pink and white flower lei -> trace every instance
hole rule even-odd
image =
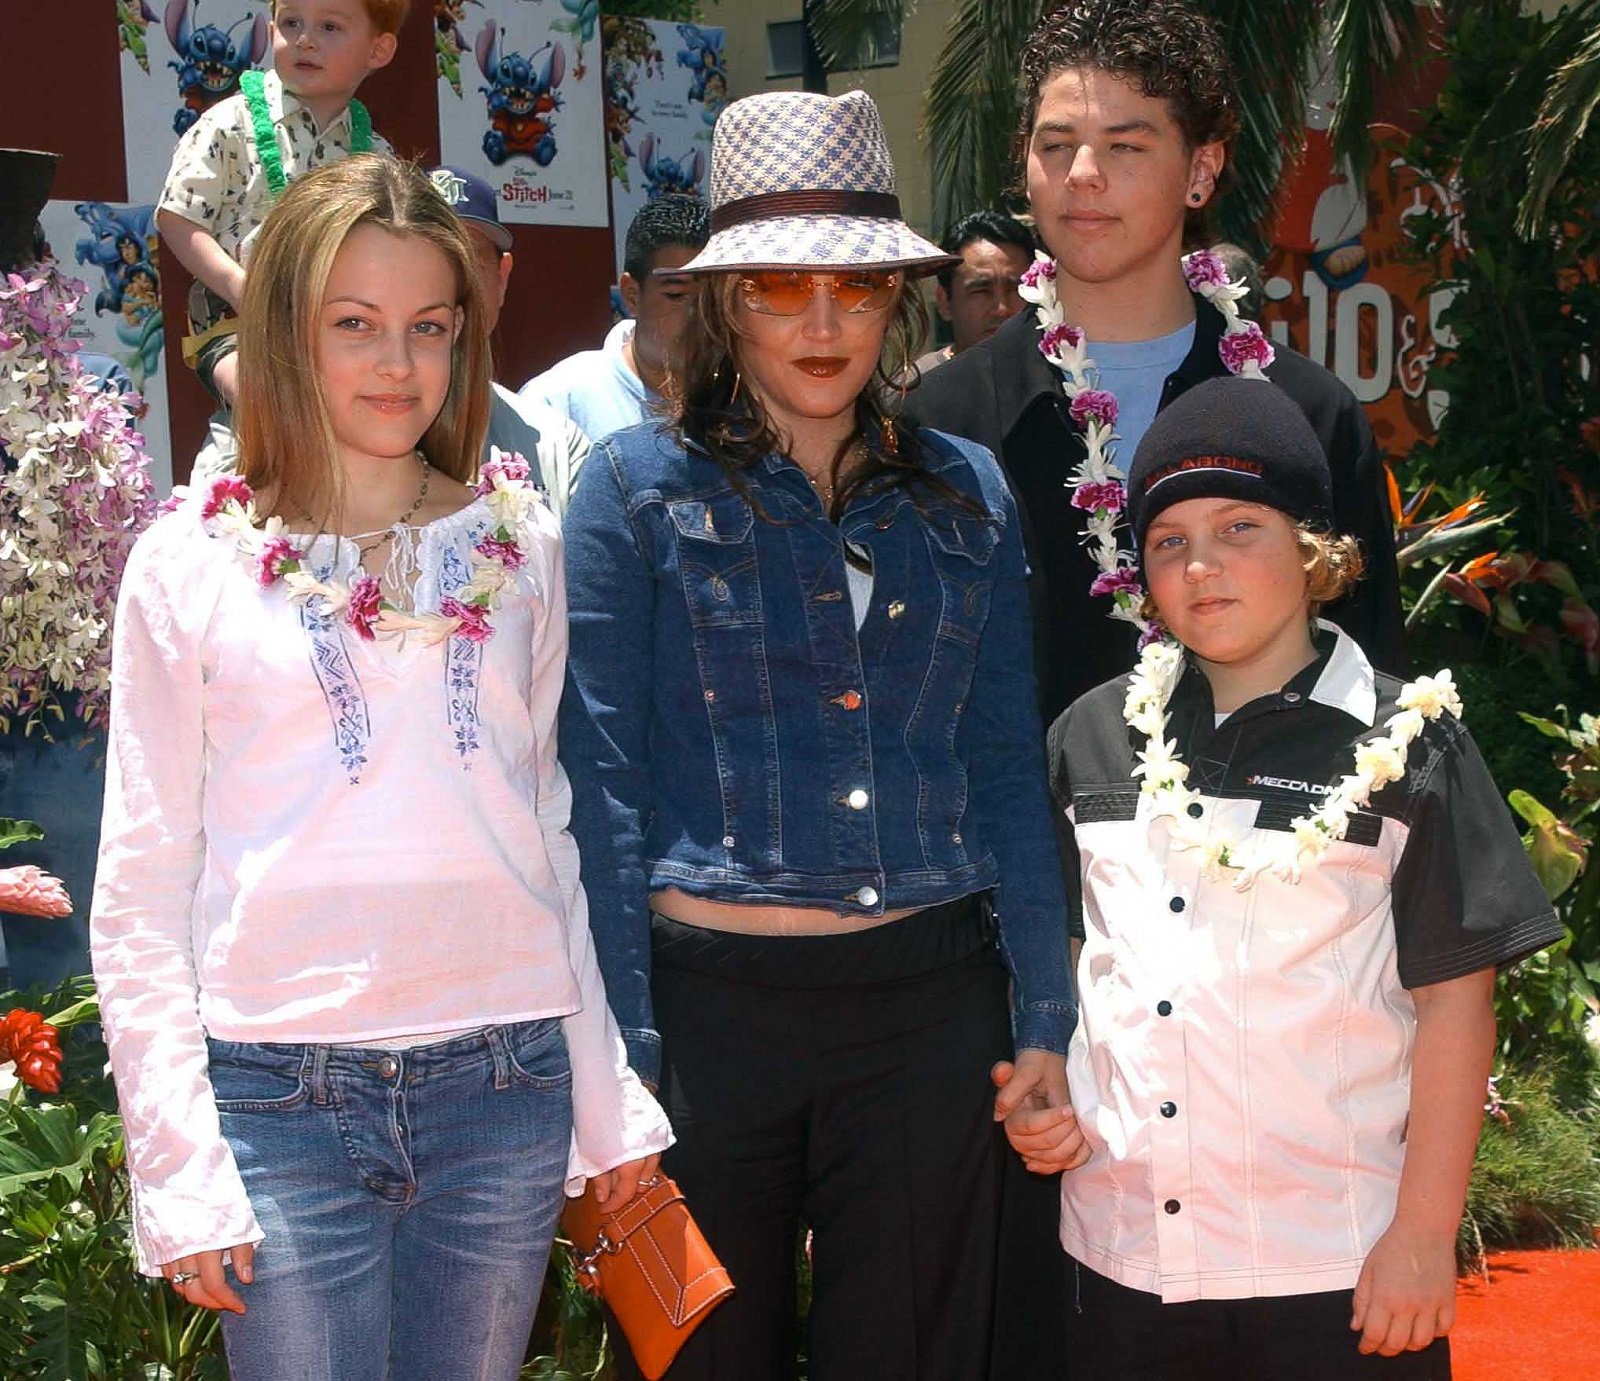
[[[1056,263],[1041,252],[1023,275],[1019,295],[1035,305],[1042,355],[1062,373],[1071,418],[1085,433],[1085,458],[1069,480],[1073,505],[1089,513],[1084,540],[1097,567],[1090,594],[1108,594],[1114,599],[1110,617],[1133,624],[1141,631],[1141,646],[1160,635],[1159,627],[1144,619],[1139,611],[1144,597],[1136,553],[1120,544],[1121,515],[1126,506],[1126,472],[1114,462],[1118,403],[1111,391],[1098,387],[1098,370],[1086,351],[1084,331],[1066,322],[1056,291]],[[1218,351],[1226,368],[1235,375],[1264,380],[1263,369],[1274,361],[1275,350],[1258,325],[1241,317],[1237,304],[1249,291],[1243,282],[1230,282],[1223,259],[1207,249],[1183,257],[1183,272],[1190,288],[1219,310],[1226,321]]]
[[[210,481],[201,500],[202,523],[212,535],[231,537],[263,589],[282,583],[295,604],[319,597],[327,614],[340,618],[361,640],[416,631],[427,646],[454,636],[476,643],[486,642],[494,632],[489,616],[527,557],[514,535],[531,507],[542,501],[529,479],[530,468],[522,456],[492,448],[490,459],[482,466],[475,493],[487,502],[495,526],[470,552],[473,573],[467,583],[452,595],[441,599],[439,613],[406,613],[383,598],[379,580],[365,573],[348,582],[318,579],[309,568],[306,547],[300,546],[285,532],[282,519],[273,515],[259,522],[251,488],[238,476],[222,475]]]

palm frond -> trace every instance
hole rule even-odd
[[[1330,132],[1336,156],[1349,158],[1356,168],[1367,168],[1372,152],[1370,130],[1379,89],[1417,50],[1422,33],[1422,5],[1416,0],[1326,0],[1323,7],[1330,33],[1335,80],[1339,95]],[[1437,8],[1438,0],[1424,0],[1427,8]]]
[[[932,169],[934,227],[941,231],[961,215],[975,209],[1003,206],[1016,175],[1014,143],[1021,102],[1019,75],[1022,44],[1044,9],[1044,0],[958,0],[925,95],[924,130],[929,145]]]
[[[907,9],[914,8],[915,0],[908,5],[905,0],[810,0],[803,10],[819,53],[830,70],[841,70],[876,57],[875,39],[883,20],[903,21]]]
[[[1241,128],[1232,148],[1233,182],[1218,211],[1224,235],[1258,256],[1265,252],[1265,236],[1285,170],[1302,150],[1312,61],[1321,31],[1317,6],[1302,4],[1261,5],[1253,0],[1208,0],[1203,9],[1217,22],[1234,64],[1240,98]]]
[[[1571,50],[1571,56],[1561,63],[1547,91],[1529,139],[1529,184],[1519,207],[1517,230],[1529,240],[1538,234],[1551,194],[1576,157],[1600,102],[1600,2],[1593,0],[1567,13],[1550,36],[1558,54]]]

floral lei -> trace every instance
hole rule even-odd
[[[513,535],[532,505],[540,502],[536,488],[527,481],[531,469],[521,455],[491,448],[490,459],[482,465],[474,493],[487,501],[494,519],[493,531],[476,544],[471,554],[473,575],[457,595],[441,598],[438,614],[404,612],[382,597],[379,579],[365,573],[349,582],[319,580],[308,567],[308,547],[296,546],[278,516],[269,517],[258,527],[252,488],[237,476],[223,475],[210,482],[200,511],[207,532],[233,537],[263,589],[282,583],[295,604],[319,597],[328,616],[339,616],[363,640],[372,641],[379,634],[419,633],[426,646],[456,636],[478,644],[487,641],[495,632],[489,620],[501,593],[527,558]]]
[[[1172,643],[1157,641],[1145,646],[1124,701],[1124,722],[1148,739],[1132,775],[1143,778],[1141,796],[1151,818],[1166,818],[1172,847],[1202,853],[1205,876],[1214,880],[1236,872],[1235,890],[1246,891],[1265,870],[1292,884],[1299,882],[1302,869],[1345,835],[1351,815],[1367,805],[1373,792],[1405,775],[1408,748],[1426,724],[1447,713],[1459,718],[1463,708],[1449,669],[1406,683],[1398,696],[1399,711],[1385,722],[1386,735],[1355,746],[1353,772],[1345,776],[1315,812],[1291,821],[1292,835],[1275,834],[1242,844],[1203,818],[1190,817],[1189,807],[1203,798],[1186,784],[1189,769],[1166,734],[1169,717],[1166,707],[1183,671],[1183,650]]]
[[[1091,596],[1110,595],[1114,601],[1110,617],[1136,625],[1143,645],[1161,632],[1138,612],[1144,596],[1136,553],[1119,545],[1117,533],[1126,504],[1126,473],[1114,461],[1118,404],[1113,392],[1098,387],[1098,370],[1085,352],[1084,330],[1066,322],[1056,291],[1056,261],[1041,253],[1021,277],[1020,296],[1034,304],[1041,337],[1038,350],[1062,373],[1071,419],[1085,431],[1086,456],[1069,480],[1073,505],[1089,513],[1084,541],[1089,545],[1098,572],[1090,587]],[[1182,268],[1189,287],[1219,310],[1226,321],[1218,351],[1227,370],[1242,377],[1264,379],[1263,369],[1274,361],[1275,351],[1257,323],[1243,319],[1236,304],[1250,291],[1242,281],[1230,283],[1223,259],[1207,249],[1184,256]]]

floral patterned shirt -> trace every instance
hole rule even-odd
[[[157,207],[204,227],[229,255],[246,264],[251,244],[273,201],[255,141],[248,102],[242,92],[219,102],[204,113],[179,140]],[[347,157],[352,151],[352,117],[348,106],[320,130],[310,109],[285,88],[276,71],[264,73],[263,93],[272,117],[285,179],[292,181],[304,172]],[[191,296],[191,315],[197,330],[219,318],[215,310],[203,311],[198,292]],[[391,146],[375,133],[370,141],[374,152],[392,153]]]

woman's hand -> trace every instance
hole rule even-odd
[[[249,1284],[253,1279],[253,1243],[235,1245],[228,1253],[221,1249],[190,1254],[162,1266],[162,1272],[177,1294],[187,1302],[198,1307],[244,1314],[247,1307],[226,1281],[223,1257],[230,1253],[234,1275],[242,1284]]]
[[[990,1072],[998,1090],[994,1118],[1004,1122],[1008,1141],[1022,1158],[1027,1170],[1044,1175],[1077,1168],[1090,1158],[1090,1150],[1070,1103],[1063,1056],[1029,1048],[1020,1052],[1015,1064],[1001,1061]]]
[[[592,1178],[590,1183],[595,1190],[598,1208],[603,1213],[612,1213],[625,1206],[634,1196],[639,1189],[647,1187],[656,1178],[660,1157],[658,1153],[626,1163]]]

